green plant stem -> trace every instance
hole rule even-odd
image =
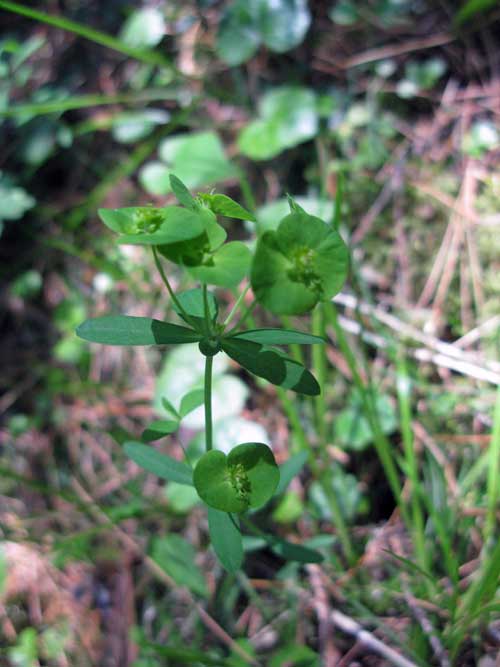
[[[0,0],[0,8],[10,12],[15,13],[45,24],[67,31],[145,63],[162,67],[170,70],[176,72],[174,66],[160,53],[156,51],[131,47],[122,41],[114,37],[81,24],[60,16],[56,16],[31,8],[19,3],[5,0]]]
[[[191,318],[184,308],[181,303],[177,298],[170,284],[161,264],[158,254],[156,246],[152,245],[152,250],[155,264],[166,287],[172,300],[178,309],[187,320],[191,322]]]
[[[346,558],[349,565],[353,565],[356,561],[356,554],[337,498],[331,484],[330,475],[325,475],[317,461],[316,454],[312,449],[308,441],[307,435],[301,423],[300,415],[294,402],[290,400],[285,390],[279,387],[275,387],[286,414],[292,426],[292,430],[299,443],[301,452],[303,450],[308,453],[308,464],[314,476],[320,483],[328,503],[333,523],[335,527]]]
[[[236,325],[232,327],[229,331],[226,332],[228,335],[242,326],[249,317],[256,306],[258,302],[254,299],[250,305],[246,307],[246,308]]]
[[[497,389],[497,393],[494,414],[492,435],[488,452],[489,465],[488,466],[487,489],[487,495],[488,503],[484,531],[484,541],[487,546],[494,536],[495,527],[497,523],[496,518],[500,497],[500,385]]]
[[[381,428],[372,393],[364,383],[359,372],[356,360],[339,323],[337,311],[335,304],[331,303],[326,313],[327,320],[331,325],[336,335],[339,346],[351,372],[354,383],[358,391],[373,434],[375,447],[391,489],[405,522],[410,525],[408,514],[405,505],[402,500],[402,492],[397,469],[392,456],[390,443]]]
[[[234,305],[229,313],[223,323],[224,329],[227,327],[237,312],[244,299],[250,288],[250,284],[248,284],[240,294],[236,300]]]
[[[420,499],[422,492],[418,470],[418,461],[416,457],[412,427],[410,383],[403,354],[401,353],[398,359],[398,367],[397,388],[400,416],[401,431],[406,464],[406,471],[411,483],[411,503],[412,522],[411,526],[417,559],[421,569],[428,570],[428,555],[425,545],[425,524]]]
[[[161,90],[147,90],[136,93],[125,93],[114,95],[106,95],[92,94],[77,96],[73,96],[66,99],[58,99],[50,101],[36,103],[24,103],[13,105],[8,108],[0,110],[0,117],[5,116],[9,117],[20,115],[32,114],[37,116],[46,114],[61,113],[71,110],[118,104],[137,104],[154,101],[173,99],[172,92]]]
[[[210,315],[208,301],[207,283],[203,283],[202,286],[203,301],[204,307],[204,316],[206,329],[209,336],[213,333],[212,321]]]
[[[207,452],[211,450],[213,446],[213,435],[212,412],[212,378],[213,356],[206,356],[205,361],[204,388],[204,402],[205,424],[205,434],[206,450]]]
[[[321,388],[321,392],[318,396],[314,397],[314,403],[316,422],[316,431],[320,440],[320,445],[323,450],[326,445],[326,439],[327,435],[326,426],[326,403],[325,396],[326,374],[326,345],[312,345],[312,357],[314,373]],[[319,304],[312,312],[312,334],[325,338],[325,333],[323,304]]]

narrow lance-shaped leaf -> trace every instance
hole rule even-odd
[[[311,344],[324,344],[325,340],[321,337],[293,330],[289,330],[269,328],[264,328],[235,333],[231,338],[236,339],[242,339],[265,345]]]
[[[180,422],[171,420],[158,420],[151,423],[143,432],[140,439],[144,442],[151,442],[157,440],[177,431]]]
[[[284,463],[280,467],[280,481],[276,490],[276,496],[284,492],[294,477],[301,471],[307,460],[309,454],[305,451],[301,451],[291,457]]]
[[[163,479],[185,485],[192,486],[193,484],[192,471],[190,467],[179,461],[157,451],[150,446],[135,442],[127,442],[124,446],[125,453],[139,466]]]
[[[179,410],[179,413],[182,419],[186,416],[204,403],[204,389],[196,389],[189,392],[182,397]]]
[[[186,186],[178,177],[173,174],[169,174],[169,179],[171,188],[178,201],[187,208],[195,211],[199,207],[195,199],[191,194]]]
[[[319,385],[314,377],[304,366],[292,359],[287,357],[276,350],[271,349],[250,341],[237,339],[233,337],[221,340],[222,350],[250,372],[278,386],[308,395],[317,395],[321,392]]]
[[[239,522],[237,517],[208,506],[208,522],[210,538],[213,547],[220,561],[225,569],[229,572],[234,573],[240,569],[243,559],[243,550],[242,537],[239,527]]]
[[[76,330],[76,335],[85,340],[102,344],[126,346],[133,345],[155,345],[188,343],[199,342],[203,336],[193,330],[185,327],[149,318],[118,315],[109,315],[86,320]]]
[[[231,218],[251,221],[256,222],[256,219],[254,215],[232,199],[224,194],[214,194],[198,193],[198,198],[208,205],[210,209],[216,214]]]
[[[305,546],[293,543],[280,539],[270,541],[271,550],[286,560],[304,563],[321,563],[324,559],[322,554],[316,550]]]

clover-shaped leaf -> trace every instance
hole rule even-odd
[[[268,231],[259,240],[252,264],[251,275],[252,288],[257,299],[261,304],[275,314],[296,315],[309,311],[320,301],[328,300],[342,288],[347,275],[349,259],[348,250],[339,233],[320,219],[302,212],[293,212],[282,220],[276,231]]]
[[[279,482],[280,474],[271,449],[267,445],[260,443],[244,443],[234,447],[227,456],[222,451],[212,450],[206,453],[199,461],[195,468],[193,475],[194,485],[201,499],[209,506],[225,512],[241,513],[251,508],[257,508],[266,503],[272,496]]]

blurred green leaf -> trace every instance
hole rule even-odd
[[[311,19],[306,0],[254,0],[250,3],[243,0],[237,0],[226,8],[220,23],[217,39],[217,50],[220,57],[231,65],[239,65],[253,56],[261,42],[271,50],[281,53],[296,47],[303,39],[309,27]]]
[[[157,440],[177,431],[179,424],[177,421],[161,420],[156,420],[148,425],[148,426],[143,432],[140,439],[144,442],[151,442]]]
[[[144,138],[150,134],[156,126],[163,125],[169,121],[170,115],[167,111],[159,109],[145,109],[141,111],[127,112],[119,114],[113,118],[111,129],[112,136],[117,141],[121,143],[132,143]]]
[[[237,517],[232,517],[228,513],[220,511],[211,507],[207,508],[209,531],[211,543],[220,561],[226,570],[233,573],[239,570],[242,564],[243,558],[243,551],[242,538]]]
[[[150,446],[136,442],[128,442],[124,444],[124,452],[128,456],[139,466],[163,479],[191,486],[193,485],[191,468],[185,464],[179,461],[157,451]]]
[[[168,172],[174,173],[189,189],[218,182],[234,176],[235,169],[231,162],[226,158],[221,141],[215,132],[203,132],[179,135],[165,139],[160,145],[159,150],[160,159],[169,167]],[[163,191],[156,194],[168,194],[171,190],[171,183],[167,180]]]
[[[122,28],[119,35],[121,40],[130,47],[139,48],[153,47],[159,44],[165,33],[166,27],[163,15],[159,9],[151,7],[146,7],[140,9],[134,10],[127,19]]]
[[[269,667],[320,667],[320,656],[307,646],[290,644],[274,654],[269,663]]]
[[[169,192],[169,178],[170,170],[163,162],[157,161],[149,161],[139,170],[139,180],[143,188],[149,193],[156,196],[161,196]]]
[[[368,419],[363,410],[363,406],[361,401],[357,394],[353,394],[350,400],[350,405],[340,412],[335,421],[335,435],[341,445],[346,449],[350,449],[360,451],[366,448],[373,440],[373,433]],[[382,431],[386,434],[392,433],[397,427],[397,416],[391,401],[388,397],[378,393],[375,399],[375,407],[378,414],[380,424]]]
[[[299,474],[299,473],[307,462],[308,454],[305,450],[292,456],[284,463],[280,465],[280,481],[275,494],[278,495],[284,492],[294,477]]]
[[[17,220],[23,217],[26,211],[34,207],[37,201],[24,189],[13,184],[12,180],[6,175],[0,172],[0,224],[2,220]]]
[[[8,657],[13,667],[38,667],[38,657],[37,634],[35,628],[29,627],[21,631],[21,632],[17,638],[16,645],[8,649],[7,652]]]
[[[480,13],[485,12],[498,6],[498,0],[467,0],[455,15],[454,21],[457,25],[461,25],[475,16]]]
[[[248,125],[241,131],[238,137],[238,145],[243,154],[255,160],[266,160],[276,156],[284,150],[300,144],[315,137],[318,130],[318,119],[315,94],[310,89],[294,86],[286,86],[269,91],[259,102],[259,118]]]
[[[208,591],[205,579],[195,560],[196,553],[191,544],[177,534],[169,534],[169,535],[157,538],[153,540],[151,554],[154,561],[180,586],[184,586],[196,594],[204,597],[208,597]]]
[[[272,519],[278,523],[286,524],[287,523],[292,523],[299,519],[304,514],[304,505],[298,494],[294,491],[286,492],[283,497],[272,514]]]
[[[272,551],[286,560],[304,563],[321,563],[324,559],[322,554],[314,549],[280,539],[276,539],[269,542]]]

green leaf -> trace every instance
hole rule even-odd
[[[198,193],[198,198],[208,205],[211,211],[216,214],[231,218],[252,221],[256,221],[255,216],[229,197],[223,194],[214,194]]]
[[[284,150],[298,145],[315,137],[318,131],[318,117],[315,94],[311,90],[294,86],[286,86],[269,91],[261,101],[259,106],[260,118],[247,125],[238,136],[238,144],[243,154],[255,160],[266,160],[276,156]]]
[[[17,220],[23,217],[26,211],[34,207],[37,201],[24,189],[15,185],[10,178],[0,172],[0,224],[2,220]]]
[[[488,10],[492,9],[498,5],[498,0],[467,0],[456,14],[453,21],[459,26],[473,18],[476,14],[488,11]]]
[[[258,18],[259,10],[258,3],[238,0],[228,5],[222,15],[217,36],[217,53],[226,63],[233,66],[238,65],[246,61],[254,55],[261,41]]]
[[[165,454],[160,453],[151,447],[142,443],[130,441],[124,444],[124,452],[130,458],[139,466],[163,479],[190,486],[194,485],[191,467]]]
[[[204,400],[204,389],[196,389],[184,395],[181,400],[179,412],[182,418],[186,416],[198,407],[203,404]]]
[[[235,172],[234,167],[226,157],[221,141],[216,133],[209,131],[203,132],[179,135],[165,139],[160,145],[159,150],[160,158],[181,181],[189,188],[195,188],[202,185],[209,185],[233,177]],[[171,186],[168,182],[166,189],[162,194],[166,194],[171,191]]]
[[[279,351],[263,347],[262,345],[249,341],[236,339],[232,337],[221,340],[223,350],[229,356],[250,372],[269,381],[273,384],[301,393],[309,395],[316,395],[320,394],[320,388],[314,376],[303,366],[299,362],[287,357]]]
[[[252,264],[251,275],[252,288],[257,299],[264,307],[276,314],[297,315],[309,311],[320,301],[330,300],[342,287],[347,275],[349,260],[348,250],[339,233],[320,219],[310,215],[299,213],[291,213],[282,220],[276,231],[268,231],[259,240]]]
[[[111,129],[112,136],[118,142],[127,144],[135,142],[149,135],[154,129],[157,126],[166,124],[170,118],[170,114],[164,110],[151,108],[140,111],[120,113],[113,118]]]
[[[225,241],[227,234],[222,226],[217,223],[215,214],[203,207],[198,209],[197,213],[204,225],[204,229],[201,235],[189,240],[171,244],[158,246],[160,253],[168,259],[173,262],[189,267],[202,265],[205,262],[210,260],[210,253],[216,251]]]
[[[269,667],[282,667],[285,665],[288,667],[320,667],[320,656],[308,647],[303,645],[297,645],[289,644],[274,654],[269,664]]]
[[[210,256],[203,265],[187,268],[193,278],[201,282],[229,288],[237,286],[247,274],[250,266],[251,258],[251,252],[243,242],[235,241],[226,244]]]
[[[281,53],[292,49],[302,41],[309,26],[311,19],[306,0],[253,0],[249,3],[245,0],[237,0],[227,7],[222,16],[217,37],[217,52],[224,61],[231,65],[238,65],[248,60],[255,52],[260,44],[264,43],[270,50]]]
[[[242,537],[239,527],[238,519],[225,512],[220,511],[208,506],[208,522],[210,538],[213,547],[218,558],[225,569],[229,572],[233,573],[239,570],[243,561],[243,550]]]
[[[163,163],[154,159],[144,164],[139,171],[139,181],[142,187],[150,194],[157,196],[164,196],[169,190],[169,179],[170,169]]]
[[[204,502],[209,506],[224,512],[239,513],[243,512],[250,508],[260,507],[272,496],[279,482],[279,470],[271,450],[268,446],[261,443],[244,443],[233,448],[227,457],[222,451],[212,450],[203,455],[196,466],[193,475],[193,481],[198,493]]]
[[[308,455],[306,451],[302,451],[289,458],[284,464],[280,465],[280,481],[275,493],[278,495],[284,492],[294,477],[298,475],[307,461]]]
[[[194,288],[177,294],[177,298],[188,315],[197,320],[199,320],[200,324],[204,323],[205,317],[205,306],[202,288]],[[207,299],[209,315],[212,322],[216,321],[218,314],[218,303],[213,293],[207,290]],[[176,304],[173,305],[174,310],[184,319],[182,312],[178,309]]]
[[[145,7],[132,12],[122,27],[120,33],[120,39],[129,46],[139,49],[153,47],[159,44],[165,33],[166,27],[164,18],[162,12],[155,8],[151,7]]]
[[[311,19],[307,0],[261,0],[261,18],[260,27],[263,42],[270,50],[281,53],[285,52],[295,47],[302,42],[309,27]]]
[[[170,174],[169,177],[170,186],[172,191],[180,203],[184,206],[189,209],[196,210],[198,209],[198,205],[195,199],[191,194],[185,184],[174,174]]]
[[[364,450],[374,439],[370,421],[364,410],[362,401],[358,394],[354,393],[350,398],[349,403],[337,416],[335,423],[335,436],[343,448],[358,451]],[[374,400],[374,406],[382,432],[388,435],[396,430],[398,423],[397,415],[391,401],[387,395],[377,394]]]
[[[263,329],[250,330],[236,333],[230,338],[247,340],[261,344],[276,345],[303,344],[322,344],[326,342],[323,338],[313,335],[293,330],[267,328]]]
[[[181,326],[143,317],[117,315],[117,316],[111,315],[88,319],[76,329],[76,335],[85,340],[102,344],[126,346],[131,345],[157,345],[187,343],[197,342],[201,340],[202,336],[194,330]]]
[[[257,225],[259,234],[271,230],[276,230],[283,218],[289,214],[289,198],[281,198],[259,208],[257,212],[257,217],[258,221]],[[310,214],[325,220],[331,220],[334,213],[334,205],[331,200],[321,199],[312,196],[306,197],[297,196],[293,198],[295,203]]]
[[[99,209],[98,213],[104,224],[114,231],[120,234],[119,242],[125,244],[142,245],[158,245],[175,243],[192,239],[204,233],[205,229],[205,222],[201,215],[196,212],[174,206],[169,206],[164,208],[144,207],[130,207],[118,209]]]
[[[151,651],[158,655],[169,659],[177,664],[187,664],[191,666],[197,663],[211,667],[231,667],[231,663],[222,658],[217,657],[207,653],[206,651],[199,651],[188,649],[166,646],[150,642],[140,641],[140,646],[143,651]]]
[[[161,404],[165,411],[171,414],[176,417],[177,420],[180,420],[180,416],[178,412],[170,401],[165,397],[161,397]]]
[[[322,554],[314,549],[280,539],[274,541],[270,544],[272,551],[286,560],[304,563],[321,563],[324,559]]]
[[[195,561],[196,552],[190,543],[180,536],[176,534],[169,534],[169,535],[157,538],[153,540],[152,550],[151,554],[153,559],[179,586],[183,586],[203,597],[208,597],[208,591],[205,579],[201,571]]]
[[[179,424],[177,421],[165,420],[158,420],[151,423],[143,432],[140,439],[144,442],[151,442],[164,437],[174,432],[179,428]]]

